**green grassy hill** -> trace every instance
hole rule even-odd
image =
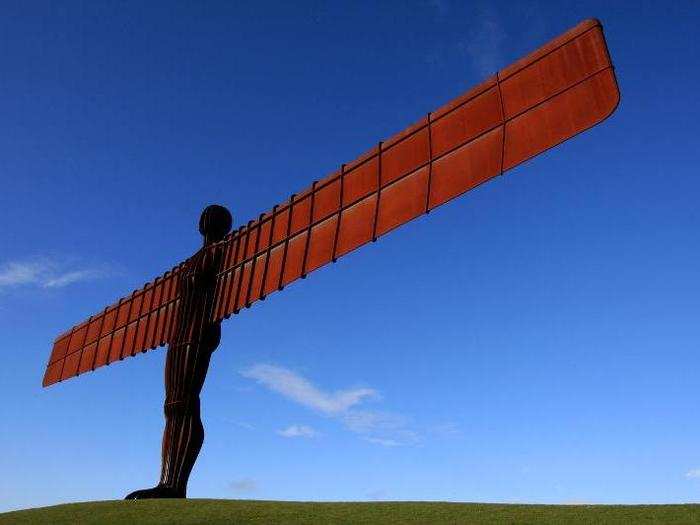
[[[206,524],[365,524],[369,525],[394,524],[557,524],[700,524],[700,505],[638,505],[632,506],[576,505],[517,505],[417,502],[341,503],[307,503],[262,501],[189,499],[185,500],[113,501],[70,504],[0,514],[0,524]]]

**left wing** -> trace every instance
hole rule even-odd
[[[127,296],[59,336],[55,340],[43,380],[44,387],[70,378],[162,345],[167,344],[175,320],[177,309],[180,264]]]

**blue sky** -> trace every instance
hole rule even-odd
[[[510,502],[677,502],[700,501],[700,421],[697,417],[700,327],[698,127],[699,55],[696,37],[700,13],[696,2],[507,2],[453,2],[446,0],[410,3],[284,4],[93,2],[55,3],[4,2],[0,10],[0,181],[0,313],[1,355],[0,510],[73,501],[117,498],[158,480],[165,350],[161,349],[44,390],[39,385],[53,337],[191,254],[202,241],[195,227],[201,208],[214,201],[230,207],[238,224],[255,216],[476,83],[585,18],[602,19],[622,92],[621,106],[607,122],[299,282],[227,322],[202,395],[206,441],[188,488],[191,497],[333,500],[399,499]]]

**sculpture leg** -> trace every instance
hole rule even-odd
[[[169,347],[166,359],[165,384],[166,388],[165,416],[166,422],[163,436],[161,478],[157,487],[132,492],[125,499],[172,498],[182,498],[186,496],[187,482],[204,440],[204,431],[200,415],[200,402],[199,397],[209,365],[211,354],[218,346],[220,335],[220,324],[210,326],[199,344],[192,343],[174,344]]]

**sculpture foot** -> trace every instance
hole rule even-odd
[[[160,498],[184,498],[186,494],[174,488],[162,485],[158,485],[158,486],[148,489],[137,490],[127,495],[124,499],[127,500],[151,499]]]

